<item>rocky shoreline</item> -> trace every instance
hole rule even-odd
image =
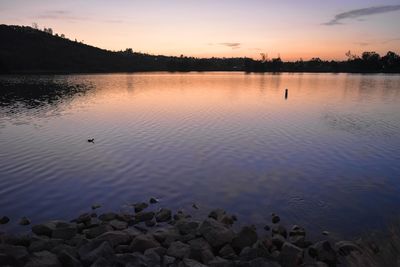
[[[22,235],[0,234],[0,266],[52,267],[61,266],[90,266],[94,267],[107,266],[158,266],[199,267],[203,266],[222,267],[238,266],[251,267],[290,267],[295,266],[324,267],[338,266],[347,262],[349,257],[357,257],[363,253],[362,245],[347,241],[332,242],[327,240],[312,242],[307,239],[305,229],[296,225],[288,228],[283,225],[278,215],[272,214],[270,223],[264,227],[262,235],[252,226],[243,226],[237,232],[232,227],[237,218],[220,209],[212,210],[204,220],[196,220],[182,211],[173,212],[166,208],[159,208],[156,199],[152,198],[148,203],[144,202],[133,204],[134,211],[117,213],[109,212],[98,215],[96,211],[101,205],[92,205],[92,212],[85,213],[70,221],[51,221],[43,224],[33,225],[30,233]],[[29,219],[24,217],[19,223],[26,225],[30,223]],[[8,217],[1,217],[2,223],[9,223]]]

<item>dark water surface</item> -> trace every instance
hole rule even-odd
[[[400,213],[400,75],[294,74],[192,73],[147,73],[139,74],[46,76],[0,76],[0,215],[8,215],[13,221],[6,229],[18,231],[23,228],[16,223],[21,216],[28,216],[35,223],[51,219],[68,219],[88,210],[93,203],[103,203],[103,210],[125,209],[124,204],[147,199],[151,196],[160,198],[164,206],[189,210],[196,216],[207,212],[214,207],[221,207],[238,215],[240,222],[261,225],[270,221],[270,212],[277,212],[289,224],[294,223],[304,226],[316,235],[323,230],[328,230],[339,236],[355,236],[369,230],[382,228]],[[190,207],[193,201],[201,208],[197,212]],[[289,88],[289,98],[284,100],[284,88]],[[89,137],[95,138],[95,145],[87,142]]]

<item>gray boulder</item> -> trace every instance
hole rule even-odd
[[[139,212],[135,214],[135,221],[138,222],[143,222],[152,220],[155,214],[154,212]]]
[[[195,260],[186,258],[182,260],[182,261],[179,265],[179,267],[207,267],[207,266]]]
[[[58,259],[56,255],[48,251],[43,251],[39,252],[35,252],[30,258],[25,267],[61,267],[62,265],[60,261]]]
[[[158,211],[156,215],[155,218],[156,216],[156,221],[159,222],[163,222],[170,221],[172,216],[172,214],[171,210],[165,208],[161,208],[159,212]]]
[[[181,258],[179,259],[187,258],[190,254],[190,246],[187,244],[178,241],[171,243],[170,247],[167,250],[166,254],[175,258]]]
[[[94,240],[99,241],[107,241],[111,246],[112,247],[123,244],[127,244],[129,243],[131,239],[129,235],[125,232],[121,231],[113,231],[109,232],[106,232],[103,234],[95,238]]]
[[[160,243],[154,239],[152,235],[147,234],[143,234],[135,237],[130,245],[131,250],[134,251],[138,251],[142,253],[146,250],[151,248],[160,247]]]
[[[299,266],[302,264],[303,256],[303,250],[300,248],[288,242],[285,242],[282,247],[280,255],[280,262],[282,266],[282,267],[286,267]]]
[[[109,222],[109,225],[115,229],[116,230],[123,230],[127,228],[128,227],[128,223],[124,221],[119,221],[121,220],[114,219]]]
[[[78,252],[81,260],[86,264],[90,264],[94,262],[98,259],[104,257],[105,259],[109,259],[113,258],[114,254],[113,250],[109,243],[105,241],[92,241],[87,244],[82,246],[79,250]]]
[[[233,231],[221,223],[220,223],[213,219],[206,219],[201,225],[199,229],[200,234],[203,236],[212,247],[219,247],[226,244],[231,242],[235,235]]]
[[[335,243],[335,249],[338,253],[339,255],[343,256],[347,256],[351,254],[352,252],[356,252],[360,254],[362,254],[362,249],[356,244],[350,241],[340,241]]]
[[[232,246],[235,250],[239,252],[245,247],[249,247],[253,245],[257,240],[258,236],[254,228],[253,227],[245,226],[240,231],[233,239],[232,242]]]

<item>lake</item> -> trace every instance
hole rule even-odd
[[[400,215],[400,75],[318,74],[254,74],[217,72],[213,73],[150,73],[93,75],[19,76],[0,76],[0,216],[7,215],[12,221],[1,229],[20,232],[27,228],[16,225],[20,217],[28,216],[34,224],[52,219],[71,219],[84,212],[89,211],[92,204],[99,203],[103,205],[101,211],[128,209],[127,204],[155,197],[160,199],[160,205],[176,209],[182,208],[197,216],[205,215],[213,208],[219,207],[237,215],[240,223],[253,223],[260,227],[270,222],[272,212],[278,213],[287,225],[296,224],[304,226],[315,237],[324,229],[339,237],[354,237],[374,229],[383,229]],[[192,203],[197,203],[199,210],[192,209]],[[94,143],[87,143],[88,138],[95,138]],[[283,95],[288,87],[288,99]]]

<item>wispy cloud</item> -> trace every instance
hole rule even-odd
[[[400,41],[400,38],[391,38],[393,39],[389,39],[382,41],[382,44],[387,44],[388,43]]]
[[[36,16],[35,17],[35,18],[42,19],[60,20],[77,21],[85,20],[89,19],[84,17],[74,16],[70,11],[64,10],[49,10],[45,11]]]
[[[354,43],[360,46],[367,46],[371,44],[372,43],[366,42],[356,42]]]
[[[74,15],[73,13],[67,10],[47,10],[33,17],[36,19],[40,19],[59,20],[63,20],[72,22],[79,21],[94,21],[95,19],[89,17],[89,16],[85,17],[79,16]],[[101,20],[96,20],[98,21],[106,23],[110,23],[115,24],[123,23],[126,21],[119,19],[103,19]]]
[[[377,6],[359,9],[350,10],[346,12],[340,13],[334,16],[334,18],[327,22],[322,24],[325,25],[330,26],[343,24],[342,21],[346,19],[359,19],[360,17],[364,17],[372,15],[385,13],[392,12],[400,10],[400,5],[387,5],[385,6]]]
[[[232,42],[225,42],[223,43],[219,43],[219,45],[221,45],[232,48],[232,49],[236,49],[240,48],[241,44],[242,43]]]

